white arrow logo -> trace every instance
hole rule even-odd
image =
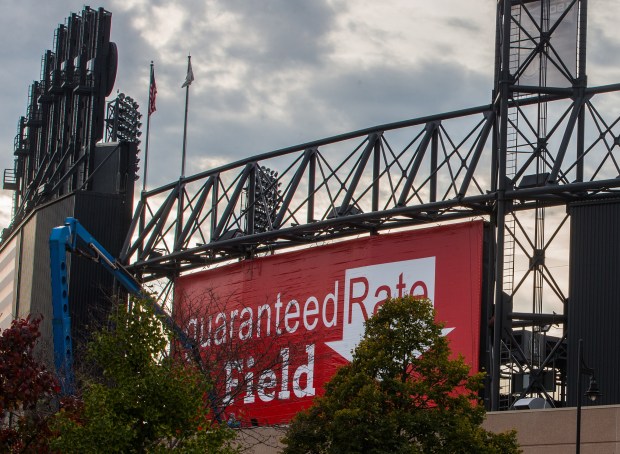
[[[419,295],[434,300],[435,280],[435,257],[427,257],[418,259],[375,265],[345,270],[345,280],[343,312],[343,340],[326,343],[330,348],[349,361],[352,361],[352,352],[360,342],[364,332],[364,322],[376,312],[384,300],[409,295]],[[455,328],[444,328],[441,333],[445,336]]]

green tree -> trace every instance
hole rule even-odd
[[[232,446],[234,432],[213,420],[208,398],[209,382],[196,366],[180,357],[171,357],[166,354],[171,336],[155,314],[147,300],[135,300],[131,305],[118,307],[109,321],[112,328],[98,332],[88,346],[86,358],[99,377],[87,379],[83,386],[83,398],[66,401],[52,425],[58,434],[51,446],[63,453],[104,452],[140,453],[145,452],[166,452],[173,449],[183,452],[211,452],[224,453],[235,452]]]
[[[461,358],[451,360],[448,342],[442,335],[442,325],[435,322],[431,301],[406,297],[386,301],[376,315],[367,321],[364,338],[354,352],[352,362],[341,368],[326,386],[325,396],[316,399],[312,407],[298,414],[292,422],[286,434],[284,453],[477,453],[519,453],[515,433],[493,434],[480,427],[486,412],[478,401],[478,392],[481,386],[482,374],[470,375],[469,368]]]

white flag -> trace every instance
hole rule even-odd
[[[182,88],[186,87],[190,85],[194,79],[193,71],[192,69],[191,62],[191,58],[188,58],[188,66],[186,78],[182,86]]]

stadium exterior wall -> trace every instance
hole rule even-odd
[[[602,395],[597,403],[603,404],[620,404],[620,364],[617,353],[620,349],[620,337],[617,330],[620,325],[620,306],[617,301],[620,290],[620,199],[572,204],[569,211],[571,215],[569,300],[567,307],[568,350],[569,358],[567,375],[569,379],[577,376],[577,347],[579,339],[583,339],[583,357],[585,365],[594,370]],[[575,380],[567,380],[568,390],[568,405],[574,407],[577,403],[576,396],[582,396],[589,383],[589,379],[586,374],[582,374],[582,391],[578,392]]]
[[[513,429],[517,431],[517,437],[523,454],[564,454],[568,452],[575,452],[576,428],[576,408],[529,410],[489,412],[483,425],[485,429],[498,433]],[[620,405],[586,407],[582,409],[581,453],[586,454],[620,454]],[[248,454],[275,454],[280,452],[283,446],[280,441],[285,433],[287,427],[260,427],[240,430],[238,440]]]
[[[3,246],[0,258],[15,256],[12,281],[3,282],[8,294],[12,288],[11,302],[6,305],[11,307],[12,317],[25,317],[30,314],[42,317],[40,341],[38,351],[44,361],[51,366],[53,362],[52,318],[49,239],[52,228],[63,225],[67,216],[76,217],[114,256],[119,254],[130,219],[131,213],[123,196],[82,191],[54,201],[37,209],[24,221]],[[101,266],[81,257],[68,254],[70,312],[74,339],[74,351],[79,352],[85,340],[110,307],[113,281],[111,277]]]

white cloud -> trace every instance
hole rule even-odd
[[[139,30],[142,38],[156,48],[161,50],[165,49],[170,42],[177,42],[182,40],[185,34],[184,23],[189,12],[178,5],[172,4],[162,6],[155,6],[149,9],[148,15],[141,15],[135,18],[133,22],[135,28]]]
[[[112,39],[118,44],[120,60],[116,87],[147,105],[149,61],[154,60],[158,87],[158,109],[152,118],[149,165],[149,185],[161,185],[179,178],[185,92],[180,87],[185,77],[187,52],[191,52],[195,78],[190,91],[188,150],[188,168],[204,170],[210,159],[231,161],[262,152],[378,124],[482,104],[490,101],[494,65],[495,3],[484,0],[439,0],[432,2],[349,0],[265,0],[257,3],[243,0],[110,0],[103,6],[112,11]],[[0,139],[5,147],[0,159],[5,168],[13,167],[12,143],[18,118],[25,113],[28,80],[39,78],[40,54],[52,45],[53,30],[71,11],[79,12],[83,4],[68,0],[43,3],[26,0],[13,5],[11,14],[0,20],[1,56],[6,63],[0,71],[4,85],[0,90]],[[590,5],[589,81],[607,83],[620,80],[620,65],[609,65],[610,56],[619,55],[620,32],[612,23],[620,8],[613,0],[602,0]]]

